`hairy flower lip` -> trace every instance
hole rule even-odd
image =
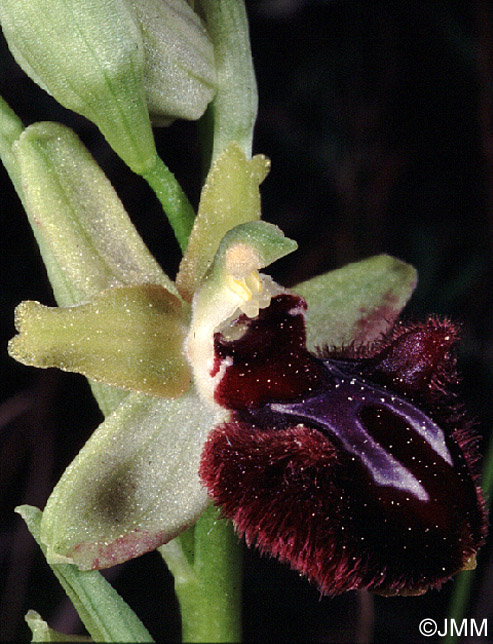
[[[475,456],[471,440],[471,428],[449,391],[457,381],[453,348],[457,340],[457,329],[450,321],[431,318],[423,323],[396,326],[390,334],[372,346],[326,351],[318,358],[305,350],[304,301],[286,292],[273,298],[270,306],[253,319],[240,316],[241,333],[231,338],[215,333],[216,372],[222,374],[215,389],[215,401],[231,410],[231,421],[216,428],[208,438],[202,455],[200,475],[213,499],[248,542],[286,562],[316,583],[323,593],[333,594],[352,589],[369,589],[384,595],[416,595],[438,587],[459,570],[467,568],[485,539],[485,508],[473,470]]]

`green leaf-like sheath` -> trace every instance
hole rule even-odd
[[[65,591],[72,601],[81,619],[94,641],[99,642],[153,642],[150,634],[132,610],[106,580],[101,574],[95,571],[89,572],[82,572],[75,566],[67,564],[50,565]],[[28,505],[24,505],[15,509],[26,523],[31,533],[41,547],[46,556],[46,549],[40,539],[40,524],[43,516],[39,509]]]
[[[355,345],[367,344],[377,339],[389,329],[409,299],[416,285],[417,279],[416,270],[410,265],[387,255],[378,255],[340,268],[296,285],[293,289],[307,300],[308,307],[306,320],[307,328],[307,345],[310,350],[327,346],[340,347],[354,342]]]

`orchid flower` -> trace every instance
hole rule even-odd
[[[371,257],[285,289],[262,271],[298,247],[275,226],[261,220],[260,186],[271,164],[263,155],[250,156],[257,97],[242,3],[203,0],[200,15],[186,2],[112,0],[108,3],[88,3],[86,12],[73,0],[60,4],[60,11],[44,0],[27,5],[9,0],[0,7],[0,19],[13,54],[32,78],[64,104],[95,122],[118,155],[156,190],[184,253],[175,281],[165,274],[144,245],[111,184],[75,134],[63,125],[47,122],[24,127],[6,104],[0,101],[0,154],[23,202],[46,265],[58,307],[23,301],[14,314],[17,334],[9,343],[10,356],[27,365],[71,371],[87,376],[105,418],[56,485],[43,512],[20,509],[48,560],[73,591],[74,569],[94,571],[118,564],[158,548],[173,563],[175,538],[186,533],[214,503],[248,543],[292,566],[328,595],[361,588],[384,594],[419,594],[438,587],[458,571],[474,567],[476,554],[485,539],[486,516],[475,469],[476,458],[472,425],[456,399],[455,348],[460,331],[449,319],[407,323],[397,321],[416,284],[416,272],[409,264],[385,255]],[[156,154],[150,118],[162,125],[176,118],[200,118],[209,103],[214,119],[212,163],[201,193],[197,216],[173,176]],[[133,614],[128,617],[132,634],[143,633]],[[39,616],[29,616],[38,629],[48,630]],[[42,29],[33,29],[36,14],[42,13]],[[76,54],[86,58],[79,75]],[[83,583],[102,583],[86,576]]]
[[[175,283],[164,276],[143,247],[129,250],[130,225],[112,189],[73,135],[52,124],[27,127],[15,147],[24,180],[26,200],[38,227],[60,262],[76,272],[83,302],[73,306],[52,309],[27,301],[16,309],[18,335],[10,342],[11,355],[26,364],[76,371],[94,380],[130,392],[99,427],[56,486],[43,513],[40,537],[51,563],[74,563],[82,569],[102,569],[157,548],[192,526],[213,498],[247,540],[299,569],[328,593],[364,587],[384,593],[418,593],[439,585],[458,570],[471,567],[484,535],[484,511],[474,480],[467,422],[450,402],[448,390],[455,377],[452,351],[458,332],[448,321],[392,326],[416,283],[413,268],[388,256],[375,257],[301,283],[290,292],[259,271],[297,247],[276,226],[260,221],[260,185],[269,167],[262,155],[249,160],[235,143],[216,159],[205,185],[191,237]],[[30,186],[39,185],[41,176],[62,185],[65,196],[85,176],[100,184],[97,197],[105,204],[104,217],[87,219],[82,205],[71,199],[69,213],[56,212],[32,195]],[[99,248],[109,250],[97,276],[91,262]],[[76,226],[86,246],[70,241],[70,226]],[[69,175],[65,177],[68,149],[71,153]],[[56,240],[60,229],[67,231],[62,243]],[[46,171],[46,155],[51,153],[51,165]]]

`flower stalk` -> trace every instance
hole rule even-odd
[[[160,158],[157,156],[153,168],[142,175],[149,185],[153,190],[158,198],[173,230],[182,252],[185,252],[193,225],[195,217],[194,211],[187,197],[173,174]]]
[[[189,532],[159,549],[175,579],[175,589],[180,606],[182,622],[182,641],[187,642],[241,642],[242,556],[241,546],[230,522],[220,518],[218,510],[211,505]],[[186,553],[188,540],[188,558]]]

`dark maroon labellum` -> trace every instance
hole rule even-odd
[[[485,535],[485,511],[473,473],[474,457],[470,429],[448,389],[456,381],[454,357],[450,353],[458,334],[452,324],[431,319],[422,324],[396,327],[390,336],[372,349],[331,351],[324,357],[315,357],[305,348],[304,301],[294,295],[282,294],[255,319],[239,318],[243,331],[239,338],[227,341],[220,333],[215,338],[217,364],[226,366],[216,391],[216,400],[233,411],[233,421],[214,429],[205,446],[200,474],[210,493],[247,541],[276,556],[312,579],[325,594],[365,588],[385,594],[418,594],[440,585],[456,572],[471,565]]]

